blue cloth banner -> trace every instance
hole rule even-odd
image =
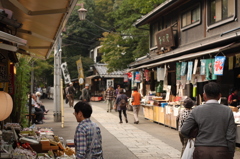
[[[188,69],[187,76],[187,80],[191,80],[192,76],[193,67],[193,63],[194,62],[190,61],[188,63]]]
[[[182,62],[181,67],[181,76],[184,76],[186,73],[187,62]]]

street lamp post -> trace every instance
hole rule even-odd
[[[63,119],[62,116],[63,112],[63,106],[62,108],[63,102],[61,102],[63,97],[62,91],[62,87],[61,80],[62,79],[61,66],[62,62],[61,61],[62,55],[62,51],[61,46],[62,40],[61,36],[59,36],[55,46],[54,49],[54,108],[55,106],[54,115],[54,122],[61,122]],[[83,4],[79,4],[81,5],[81,7],[78,11],[79,19],[84,21],[86,16],[87,10],[83,8]],[[62,121],[62,128],[63,126],[63,121]]]

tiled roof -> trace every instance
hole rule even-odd
[[[116,77],[123,77],[124,74],[123,71],[116,71],[109,73],[107,72],[108,68],[107,70],[107,64],[94,64],[94,66],[96,69],[99,75],[100,76],[109,77],[113,77],[111,78]]]

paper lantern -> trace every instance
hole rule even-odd
[[[11,114],[13,106],[13,102],[11,96],[7,93],[3,91],[0,91],[0,111],[1,109],[0,114],[0,121],[2,121],[6,119]]]

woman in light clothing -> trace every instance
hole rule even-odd
[[[188,139],[189,138],[185,138],[180,132],[184,122],[188,117],[192,110],[193,104],[194,106],[194,101],[190,98],[189,97],[185,99],[183,104],[184,108],[179,110],[181,111],[180,112],[178,116],[179,121],[178,124],[178,128],[180,140],[182,144],[182,148],[181,157],[185,149]]]

